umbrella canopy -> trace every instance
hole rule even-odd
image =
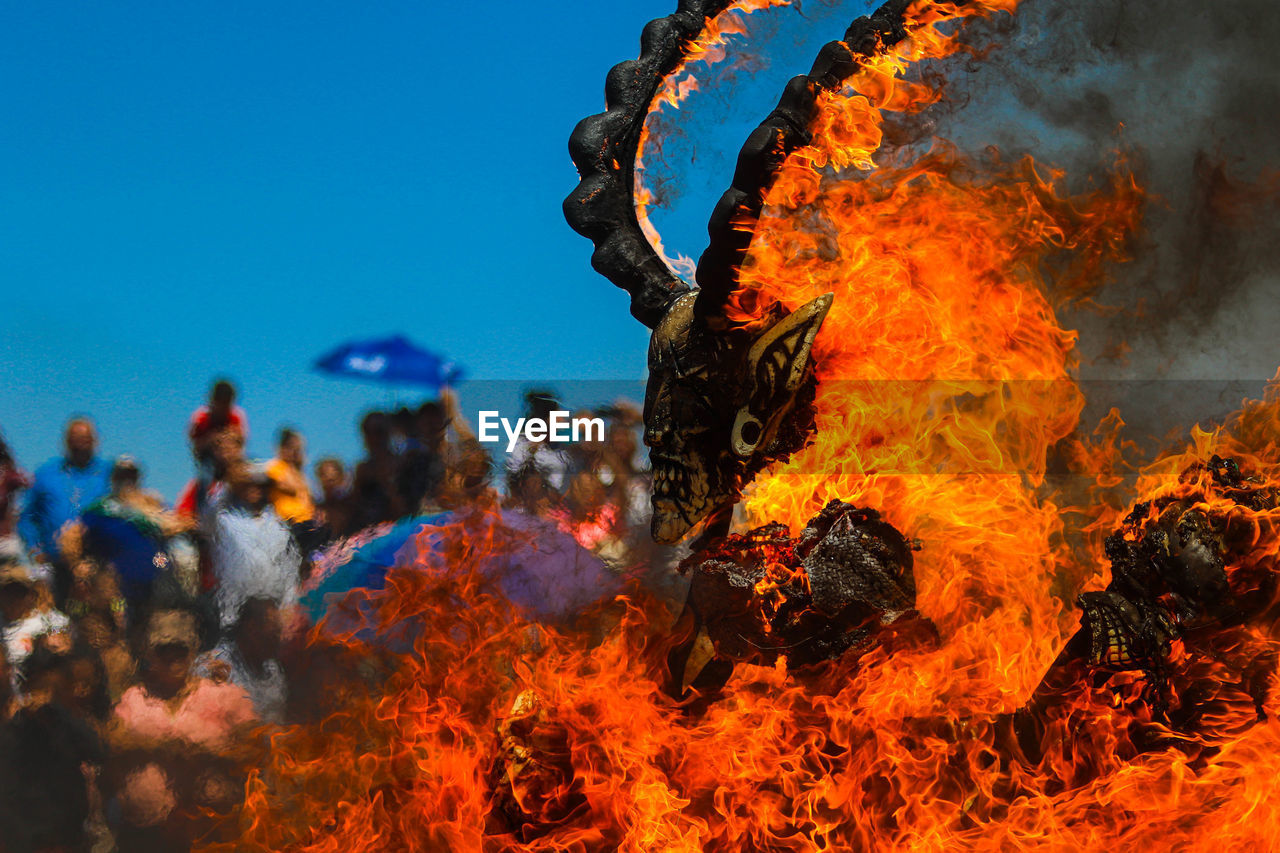
[[[418,346],[402,335],[348,342],[320,357],[313,366],[317,372],[338,376],[360,379],[391,385],[413,385],[435,389],[458,382],[463,376],[462,369],[449,359]]]

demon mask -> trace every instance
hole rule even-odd
[[[811,381],[810,356],[813,341],[832,300],[830,293],[791,313],[780,316],[755,336],[743,330],[717,333],[699,321],[694,311],[696,297],[690,293],[677,299],[652,333],[648,358],[649,377],[645,405],[645,443],[650,447],[654,482],[652,536],[660,542],[675,542],[716,509],[733,504],[743,484],[766,463],[796,449],[793,431],[778,428],[794,407],[803,383]]]
[[[729,7],[729,0],[682,0],[676,13],[645,26],[640,58],[614,66],[606,80],[606,112],[581,120],[570,139],[570,152],[580,172],[581,183],[563,204],[568,224],[595,243],[592,266],[630,294],[632,315],[654,330],[648,356],[649,374],[644,420],[654,477],[652,534],[660,542],[676,542],[708,516],[725,517],[746,484],[768,463],[801,447],[812,427],[813,372],[810,367],[811,347],[833,299],[828,293],[789,313],[777,304],[745,323],[730,319],[728,310],[767,190],[788,154],[811,141],[808,129],[820,93],[840,88],[867,56],[903,39],[905,0],[891,0],[869,17],[857,19],[841,41],[824,46],[810,72],[790,81],[777,107],[749,138],[742,150],[732,184],[718,203],[709,225],[710,243],[698,262],[696,288],[675,276],[656,252],[638,223],[633,196],[635,159],[645,116],[663,79],[677,67],[707,21]]]

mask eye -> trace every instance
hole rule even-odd
[[[735,454],[743,458],[749,457],[757,448],[763,436],[763,426],[760,420],[749,413],[747,408],[739,409],[732,431],[731,436],[732,448]]]

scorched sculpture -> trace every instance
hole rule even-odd
[[[646,444],[650,447],[654,480],[652,534],[659,542],[676,542],[709,518],[708,533],[723,533],[741,490],[764,466],[801,448],[813,427],[810,406],[814,388],[811,348],[833,299],[828,293],[787,314],[778,309],[752,322],[731,321],[725,309],[739,285],[738,268],[744,260],[770,184],[788,154],[811,141],[809,127],[820,93],[837,89],[858,69],[861,60],[905,38],[905,0],[893,0],[868,17],[857,19],[842,40],[825,45],[809,73],[790,80],[778,105],[749,138],[741,152],[732,185],[718,203],[709,225],[710,241],[698,264],[695,290],[673,273],[653,248],[639,224],[634,201],[635,162],[645,117],[664,78],[676,68],[705,23],[731,4],[725,0],[682,0],[676,13],[649,23],[643,31],[641,57],[615,65],[606,79],[606,112],[582,120],[571,135],[570,151],[582,180],[563,205],[568,224],[594,242],[593,267],[631,295],[631,314],[653,330],[648,356],[649,376],[644,415]]]

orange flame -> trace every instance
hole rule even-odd
[[[790,5],[791,0],[736,0],[714,18],[707,19],[700,34],[688,47],[679,65],[663,79],[642,128],[636,156],[633,195],[637,219],[642,231],[656,252],[672,271],[691,281],[697,265],[694,260],[682,254],[672,257],[667,254],[660,235],[649,218],[649,208],[657,203],[656,193],[645,183],[645,153],[661,146],[660,137],[654,138],[653,129],[665,109],[679,110],[687,98],[700,87],[694,69],[704,70],[725,60],[728,55],[730,36],[748,37],[748,16],[760,10]]]

